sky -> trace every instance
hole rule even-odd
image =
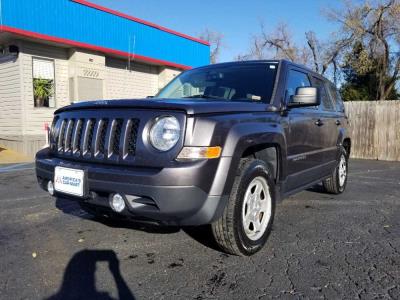
[[[304,33],[312,29],[320,40],[329,39],[329,34],[337,29],[337,25],[328,21],[322,12],[331,8],[338,8],[340,1],[324,0],[280,0],[276,1],[268,0],[202,0],[198,1],[176,0],[165,1],[155,0],[92,0],[90,1],[160,25],[193,36],[198,36],[206,28],[222,33],[224,37],[224,45],[219,60],[220,62],[231,61],[235,56],[248,52],[251,37],[260,32],[260,22],[264,23],[267,30],[272,30],[281,22],[287,23],[295,40],[301,45],[304,41]]]

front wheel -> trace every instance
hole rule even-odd
[[[212,230],[216,241],[225,252],[236,255],[252,255],[261,249],[265,243],[271,231],[275,210],[275,187],[272,175],[266,164],[263,161],[255,159],[242,159],[240,165],[230,196],[228,203],[221,218],[212,224]]]
[[[331,176],[323,181],[323,185],[325,189],[328,193],[337,194],[343,193],[346,187],[348,174],[348,156],[345,149],[343,148],[342,147],[340,151],[339,162],[337,166],[333,172]]]

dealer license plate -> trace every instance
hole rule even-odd
[[[82,170],[66,168],[57,166],[55,169],[54,182],[54,186],[56,191],[62,192],[68,194],[76,196],[83,196],[84,192],[84,171]]]

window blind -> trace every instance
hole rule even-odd
[[[33,78],[38,78],[43,79],[54,80],[54,61],[42,59],[38,59],[34,58],[33,61]]]

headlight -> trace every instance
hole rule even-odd
[[[160,151],[167,151],[174,147],[178,141],[180,136],[180,126],[178,121],[175,117],[171,116],[164,116],[158,118],[151,128],[149,136],[151,144],[155,148]]]

